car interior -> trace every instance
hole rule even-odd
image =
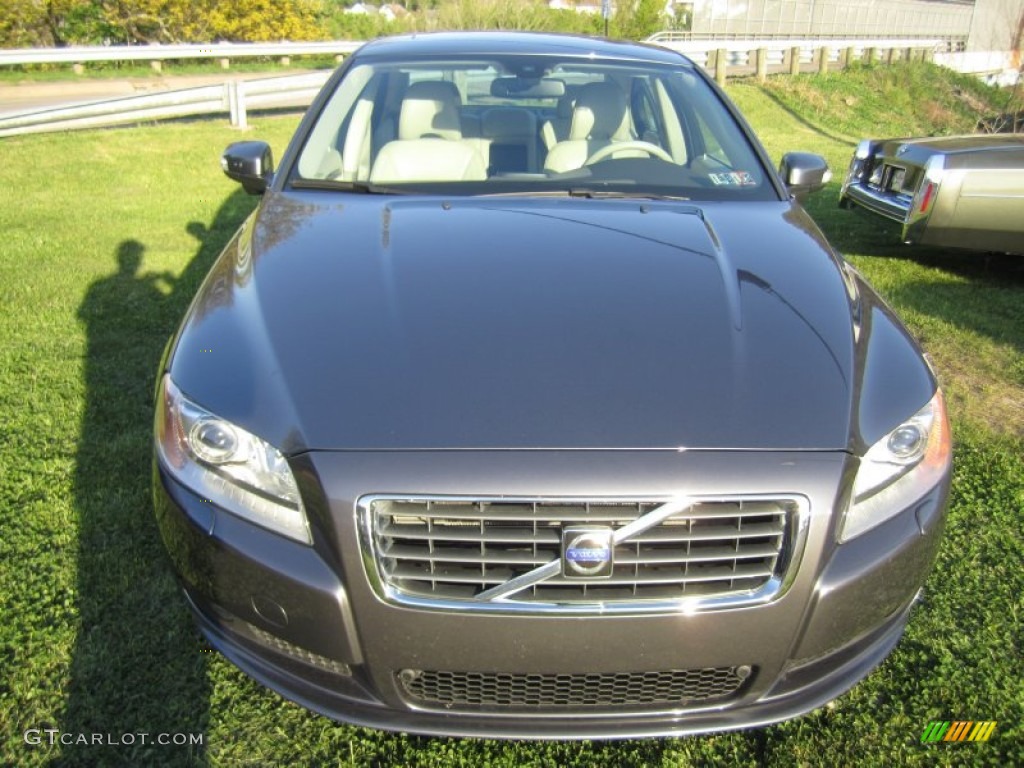
[[[761,167],[739,130],[721,117],[722,108],[702,109],[699,100],[688,101],[674,72],[614,67],[552,66],[541,72],[492,63],[393,66],[349,72],[326,103],[299,156],[297,177],[303,179],[385,185],[416,183],[501,181],[519,183],[612,177],[619,183],[669,186],[684,183],[699,187],[759,187],[762,180]],[[597,169],[600,164],[626,160],[610,171]]]

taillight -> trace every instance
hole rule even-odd
[[[915,197],[915,211],[917,215],[923,216],[928,214],[937,194],[944,170],[944,159],[942,155],[932,155],[925,164],[923,179]]]
[[[936,184],[930,181],[925,181],[923,189],[921,194],[919,207],[918,209],[921,214],[927,214],[934,197],[934,195],[936,188]]]

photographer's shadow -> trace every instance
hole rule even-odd
[[[67,742],[60,749],[61,764],[102,765],[204,764],[209,708],[208,656],[175,581],[153,517],[150,487],[155,376],[163,349],[188,306],[197,285],[252,205],[240,191],[226,199],[210,228],[193,222],[187,230],[200,240],[196,253],[178,276],[143,272],[145,245],[135,239],[122,242],[116,252],[117,270],[91,283],[77,312],[87,334],[82,421],[74,481],[75,505],[78,515],[77,596],[80,619],[66,693],[66,708],[58,726]],[[93,734],[102,734],[102,744],[95,743]]]

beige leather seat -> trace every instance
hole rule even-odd
[[[341,155],[342,163],[340,178],[344,180],[355,180],[364,181],[368,179],[370,170],[371,144],[371,122],[374,104],[371,98],[360,98],[357,103],[350,119]]]
[[[630,131],[626,97],[621,88],[611,80],[600,83],[588,83],[580,89],[574,109],[568,139],[557,143],[551,148],[545,161],[545,170],[559,173],[580,168],[593,153],[611,143],[634,140]],[[633,150],[624,152],[622,156],[644,156]]]
[[[373,164],[370,176],[371,182],[445,181],[482,180],[486,178],[486,166],[481,156],[471,141],[463,140],[459,112],[461,102],[458,91],[452,83],[444,81],[424,81],[411,84],[403,98],[399,119],[398,139],[383,146]]]
[[[541,128],[542,141],[549,152],[557,143],[568,140],[576,98],[575,92],[567,92],[559,98],[556,108],[556,116],[544,122]]]

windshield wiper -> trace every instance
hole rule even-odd
[[[632,199],[678,201],[690,201],[689,197],[678,195],[671,195],[652,192],[596,189],[588,187],[572,187],[555,189],[538,189],[525,191],[501,192],[486,194],[479,196],[496,197],[563,196],[590,199]],[[302,178],[291,181],[291,187],[298,189],[317,189],[335,191],[341,191],[372,195],[399,195],[424,194],[421,190],[388,186],[365,181],[324,179],[307,179]]]
[[[297,179],[291,182],[291,187],[299,189],[316,189],[351,192],[362,194],[383,195],[404,195],[411,194],[412,190],[390,187],[363,181],[348,181],[321,179]]]
[[[590,188],[571,188],[566,191],[567,196],[591,199],[637,199],[660,200],[690,201],[689,197],[637,191],[636,192],[616,190],[598,190]]]
[[[600,190],[589,188],[560,188],[558,189],[536,189],[525,191],[503,192],[488,193],[480,197],[571,197],[593,199],[634,199],[680,201],[691,201],[689,197],[638,191],[634,192],[617,190]]]

